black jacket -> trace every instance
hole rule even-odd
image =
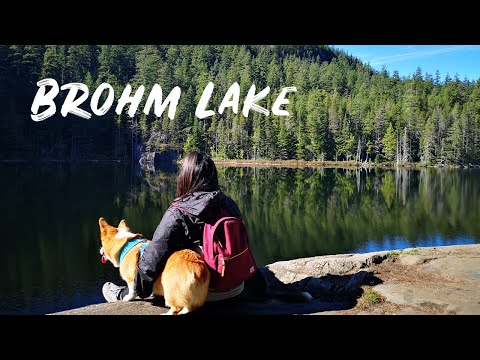
[[[165,266],[166,261],[169,255],[178,250],[187,248],[194,249],[201,244],[203,232],[203,226],[206,218],[211,210],[215,211],[222,209],[226,210],[229,215],[242,218],[242,215],[236,203],[221,191],[219,190],[212,192],[196,192],[172,204],[181,207],[189,212],[183,212],[176,208],[169,207],[164,214],[153,236],[152,242],[146,247],[139,261],[137,275],[135,279],[135,288],[140,298],[145,298],[151,295],[154,282],[157,278]]]

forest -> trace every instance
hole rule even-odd
[[[409,77],[400,77],[398,71],[376,71],[369,65],[331,46],[267,45],[0,45],[0,160],[47,160],[80,161],[89,159],[135,161],[145,151],[177,150],[181,153],[192,150],[204,151],[216,159],[244,159],[340,161],[419,163],[426,165],[480,165],[480,84],[478,80],[460,79],[458,74],[423,73],[420,67]],[[104,82],[110,84],[118,95],[128,83],[135,89],[144,84],[146,94],[157,83],[167,95],[177,85],[183,90],[173,119],[168,118],[166,110],[160,117],[138,111],[133,118],[125,112],[118,115],[112,111],[103,116],[85,119],[74,116],[63,117],[58,114],[46,121],[34,122],[30,117],[30,108],[37,89],[37,80],[53,77],[59,84],[78,82],[86,84],[92,91]],[[216,84],[209,107],[217,110],[231,84],[238,82],[242,101],[253,84],[260,90],[268,86],[272,89],[258,104],[270,109],[283,87],[296,87],[297,92],[288,94],[289,104],[284,106],[290,116],[267,115],[253,111],[246,117],[227,108],[224,112],[200,120],[195,115],[195,108],[208,82]],[[60,106],[64,95],[60,94],[54,101]],[[145,106],[145,97],[139,107]]]

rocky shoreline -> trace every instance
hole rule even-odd
[[[261,268],[269,283],[269,296],[261,299],[254,299],[246,296],[231,303],[209,303],[197,314],[248,315],[429,315],[447,315],[480,314],[480,244],[411,248],[395,251],[385,251],[360,254],[348,254],[321,256],[276,262]],[[127,302],[103,303],[55,313],[53,315],[155,315],[165,313],[168,309],[152,299]],[[283,294],[307,292],[314,298],[309,301],[288,300]]]

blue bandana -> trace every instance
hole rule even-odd
[[[140,251],[140,255],[141,255],[148,244],[146,239],[142,238],[136,238],[138,239],[133,239],[128,241],[123,248],[120,254],[119,264],[120,263],[121,263],[126,255],[132,248],[138,244],[143,242],[144,244],[141,246]]]

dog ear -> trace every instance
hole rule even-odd
[[[126,230],[130,231],[130,229],[127,224],[125,220],[123,219],[122,219],[119,224],[118,227],[118,228],[122,228]]]
[[[99,224],[100,228],[104,228],[108,226],[108,224],[106,220],[102,217],[100,217],[99,220]]]
[[[102,217],[99,218],[99,223],[100,231],[102,234],[106,232],[106,230],[109,225],[106,220]]]

